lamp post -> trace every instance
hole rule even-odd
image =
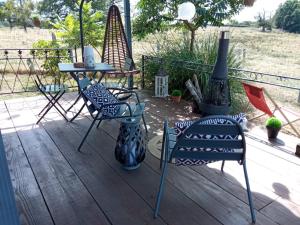
[[[187,26],[191,33],[190,49],[191,53],[193,50],[193,46],[195,38],[195,33],[197,29],[192,23],[189,22],[194,18],[196,11],[196,9],[194,4],[190,2],[185,2],[179,5],[178,6],[178,18],[176,19],[183,21],[186,26]]]
[[[81,50],[82,58],[82,62],[84,62],[84,41],[83,26],[83,20],[82,16],[83,6],[85,0],[81,0],[80,4],[79,13],[80,30],[80,36]]]

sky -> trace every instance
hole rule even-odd
[[[266,15],[270,15],[270,12],[273,16],[275,14],[276,10],[280,4],[285,2],[287,0],[256,0],[253,6],[244,8],[239,14],[233,18],[241,22],[242,21],[255,21],[255,15],[256,17],[258,13],[263,11],[264,10],[266,11]]]

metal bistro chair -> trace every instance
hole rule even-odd
[[[171,162],[173,159],[178,160],[180,165],[184,165],[182,161],[187,160],[186,165],[192,164],[196,161],[200,164],[205,164],[216,161],[221,160],[223,161],[221,168],[222,173],[225,160],[237,161],[241,165],[243,166],[244,173],[247,189],[248,199],[251,213],[252,223],[255,223],[255,216],[249,182],[247,173],[245,156],[246,152],[246,143],[244,134],[241,126],[234,119],[224,116],[210,116],[198,120],[185,130],[181,136],[176,140],[176,130],[168,127],[167,121],[165,121],[164,126],[163,142],[162,147],[163,157],[161,157],[162,165],[162,172],[160,182],[159,191],[157,197],[155,212],[154,216],[157,217],[159,212],[160,204],[163,192],[168,162]]]
[[[61,116],[62,115],[65,120],[68,121],[67,117],[65,116],[66,112],[66,110],[60,105],[59,100],[65,93],[67,89],[67,86],[62,84],[46,84],[48,85],[43,84],[41,80],[38,75],[36,75],[36,79],[34,79],[36,85],[38,89],[45,97],[48,101],[48,102],[44,108],[38,114],[40,117],[36,123],[37,124],[39,123],[50,110],[50,109],[54,107],[58,112]]]
[[[146,132],[147,132],[146,124],[143,113],[144,112],[145,104],[140,102],[139,98],[136,92],[130,90],[119,88],[106,88],[103,84],[99,83],[92,83],[88,81],[86,77],[82,78],[84,79],[79,79],[79,83],[81,91],[81,95],[84,101],[84,104],[87,108],[93,120],[91,124],[83,138],[77,150],[80,151],[81,148],[85,140],[90,132],[96,121],[99,121],[97,127],[98,128],[103,120],[114,119],[128,118],[137,117],[142,117]],[[123,94],[131,94],[131,97],[123,101],[120,100],[119,96]],[[112,94],[111,90],[119,90],[116,94]]]

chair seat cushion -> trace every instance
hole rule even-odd
[[[107,90],[103,84],[98,83],[93,85],[83,92],[90,102],[91,101],[96,107],[96,109],[101,109],[99,108],[104,107],[101,110],[103,116],[109,117],[113,117],[116,116],[119,111],[120,107],[120,105],[109,105],[102,107],[106,104],[111,104],[118,103],[119,101],[114,95]]]
[[[186,159],[176,158],[175,162],[177,166],[186,165],[201,165],[213,162],[215,161],[206,160],[192,159]],[[235,139],[239,138],[237,136],[225,135],[204,135],[198,134],[196,135],[187,135],[186,138],[193,139]],[[177,137],[177,139],[183,134],[185,130],[193,124],[196,120],[188,120],[190,121],[185,121],[175,122],[175,129]],[[236,150],[234,149],[220,148],[181,148],[178,150],[185,151],[199,151],[220,152],[232,152]],[[228,120],[220,119],[212,119],[201,123],[206,124],[232,124],[232,122]],[[234,119],[238,122],[243,125],[245,125],[245,121],[246,119],[245,114],[241,113],[240,114],[232,116],[228,116]]]
[[[56,93],[62,91],[66,91],[68,90],[68,86],[66,85],[60,84],[62,85],[54,84],[48,84],[50,85],[45,85],[40,87],[43,91],[47,93],[51,92],[52,93]]]

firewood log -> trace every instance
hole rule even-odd
[[[202,98],[203,98],[201,90],[199,84],[198,79],[196,74],[194,74],[193,77],[194,84],[197,94],[201,100],[202,102]]]
[[[201,101],[202,103],[202,98],[199,97],[197,93],[196,89],[191,80],[189,80],[191,79],[187,80],[185,84],[187,88],[190,92],[198,106],[200,109]]]

